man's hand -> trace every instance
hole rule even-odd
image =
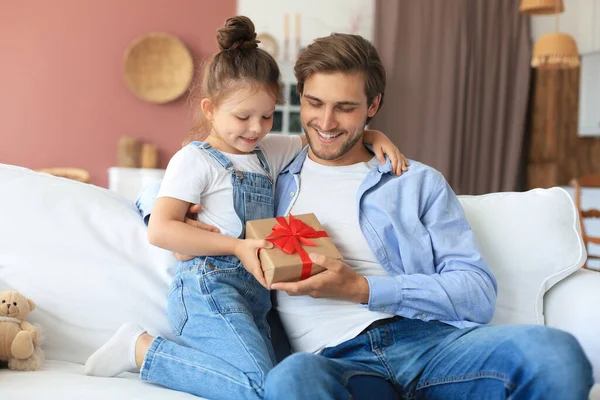
[[[326,298],[346,300],[364,304],[368,303],[369,297],[369,287],[367,279],[363,276],[358,274],[348,265],[339,260],[332,259],[324,255],[311,253],[310,257],[313,263],[324,267],[326,270],[310,277],[305,280],[297,282],[285,282],[275,283],[271,285],[271,289],[286,291],[288,295],[294,296],[303,295],[308,295],[314,298]]]
[[[239,258],[245,269],[255,277],[262,286],[268,289],[269,288],[264,277],[264,273],[261,267],[261,263],[258,257],[258,251],[262,248],[273,248],[273,244],[269,241],[256,239],[242,239],[238,241],[234,251],[235,256]]]
[[[218,233],[220,232],[218,228],[198,221],[196,220],[196,216],[201,210],[201,206],[198,204],[192,204],[189,208],[184,221],[187,224],[197,228],[209,231]],[[173,254],[177,260],[181,262],[190,260],[196,257],[195,256],[185,255],[178,253],[173,252]]]

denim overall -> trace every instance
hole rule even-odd
[[[270,338],[270,330],[265,317],[271,306],[269,292],[245,269],[236,256],[202,256],[179,264],[168,297],[168,316],[173,333],[176,337],[176,343],[157,337],[150,346],[141,370],[141,379],[211,399],[257,399],[263,397],[263,387],[266,375],[276,362]],[[234,208],[244,227],[248,220],[274,217],[273,183],[268,165],[259,147],[254,150],[266,174],[246,172],[235,169],[225,155],[211,147],[208,143],[194,142],[188,145],[199,147],[231,173]],[[244,229],[240,237],[244,237]]]

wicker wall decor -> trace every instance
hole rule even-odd
[[[80,168],[64,167],[58,167],[56,168],[47,168],[37,169],[37,172],[41,172],[56,176],[78,181],[85,183],[90,183],[90,173],[86,170]]]
[[[150,33],[134,40],[125,51],[124,68],[125,80],[128,87],[137,97],[147,102],[161,104],[173,101],[185,93],[191,83],[194,68],[191,54],[181,40],[172,35],[164,33]]]

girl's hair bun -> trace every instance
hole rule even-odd
[[[217,33],[217,40],[220,50],[223,51],[239,49],[250,49],[257,48],[259,42],[256,38],[255,28],[254,25],[250,19],[244,16],[237,16],[228,19],[225,24]]]

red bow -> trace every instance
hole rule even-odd
[[[270,242],[288,254],[293,254],[297,250],[302,262],[302,271],[300,280],[304,280],[311,275],[312,263],[307,253],[302,246],[317,246],[314,242],[310,241],[309,238],[316,238],[329,237],[325,231],[317,231],[299,219],[295,219],[290,213],[288,223],[284,217],[276,217],[278,223],[272,228],[273,232],[265,239]]]

